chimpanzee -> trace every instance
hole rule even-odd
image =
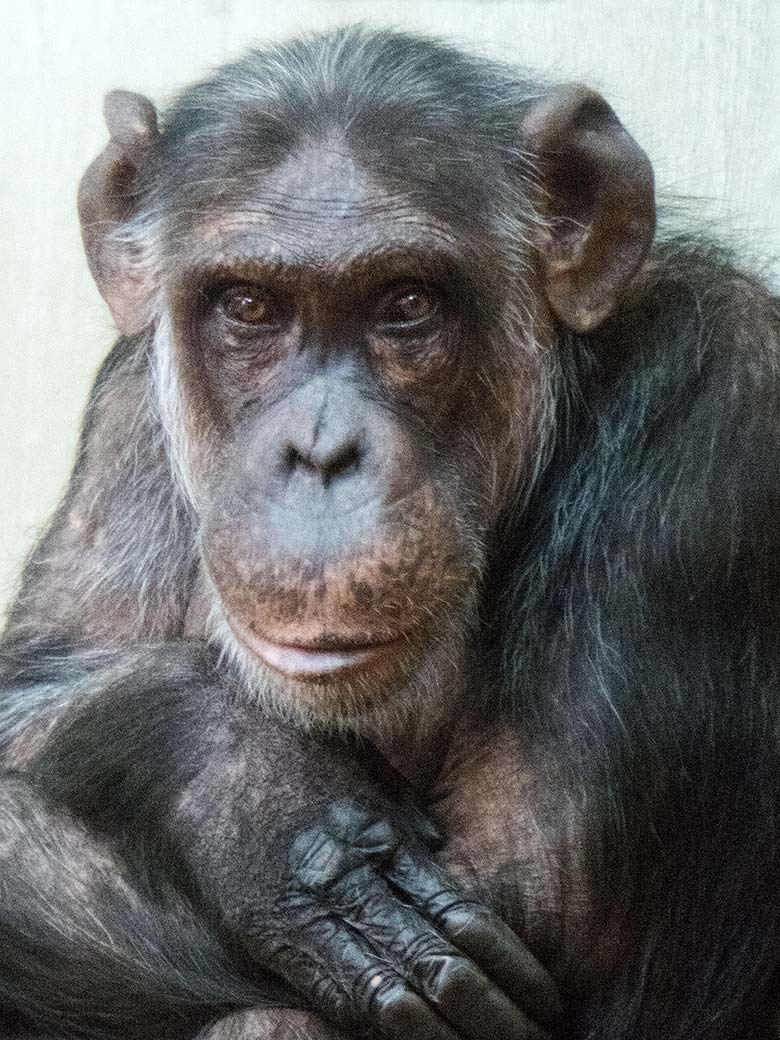
[[[551,86],[421,37],[355,28],[253,51],[182,94],[160,126],[150,101],[122,91],[107,96],[108,145],[83,178],[79,202],[89,265],[122,333],[97,377],[66,498],[29,560],[2,644],[0,874],[0,1036],[7,1038],[343,1037],[621,1040],[746,1040],[778,1035],[780,936],[780,304],[716,243],[656,226],[650,163],[600,96],[580,86]]]

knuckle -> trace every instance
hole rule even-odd
[[[415,893],[415,902],[426,910],[431,898],[418,891],[421,879],[427,871],[430,865],[430,856],[424,851],[419,849],[410,843],[400,843],[393,861],[393,878],[403,887],[407,887]]]
[[[399,844],[399,837],[396,830],[389,821],[374,810],[369,810],[353,800],[343,799],[331,804],[327,814],[328,825],[336,836],[367,857],[372,858],[392,853]]]
[[[468,960],[457,955],[446,955],[433,958],[425,965],[420,965],[424,970],[419,982],[428,998],[438,1005],[455,1001],[472,1003],[479,1000],[487,991],[490,984],[485,976]]]
[[[374,858],[392,855],[399,842],[398,837],[390,824],[383,820],[376,820],[364,828],[360,833],[355,836],[355,843],[367,856]]]
[[[388,908],[388,895],[368,865],[363,862],[356,863],[352,861],[344,867],[343,873],[328,886],[329,899],[332,905],[338,905],[344,913],[365,924],[377,923],[386,916]]]
[[[325,1009],[337,1020],[343,1020],[349,1009],[349,1001],[347,995],[331,977],[321,975],[312,981],[311,993],[315,1006]]]
[[[403,983],[398,977],[388,973],[376,972],[367,981],[368,992],[367,997],[367,1009],[370,1016],[382,1031],[393,1031],[395,1027],[412,1021],[418,1011],[419,999]]]
[[[403,960],[414,970],[438,959],[452,955],[455,951],[432,930],[428,930],[410,939],[404,936],[405,943],[403,951]]]
[[[330,888],[349,868],[348,857],[344,848],[338,841],[318,828],[308,828],[296,836],[291,844],[288,855],[288,862],[298,883],[307,890],[318,891]]]
[[[333,826],[337,833],[346,837],[358,833],[371,822],[372,817],[368,810],[353,798],[343,798],[331,803],[327,811],[327,821]]]
[[[451,890],[443,889],[430,898],[426,909],[436,924],[446,929],[448,936],[480,933],[486,931],[492,925],[493,917],[491,912],[479,904],[464,898]]]

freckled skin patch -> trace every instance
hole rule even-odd
[[[320,556],[313,578],[295,555],[289,562],[272,554],[276,544],[269,539],[261,521],[246,525],[234,520],[215,520],[205,536],[204,558],[223,602],[247,620],[258,633],[281,642],[292,641],[295,630],[318,624],[323,631],[396,636],[413,630],[426,621],[421,609],[451,602],[459,587],[465,588],[470,576],[467,569],[459,570],[457,536],[427,495],[422,494],[406,501],[403,515],[391,514],[375,523],[371,516],[363,526],[358,519],[352,525],[346,555],[340,555],[338,537],[333,551],[325,543],[312,545],[311,553]],[[432,545],[429,532],[438,530],[439,537]]]

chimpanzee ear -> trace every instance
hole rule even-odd
[[[149,267],[139,242],[120,233],[135,214],[138,176],[157,146],[159,137],[156,109],[147,98],[125,91],[112,91],[105,97],[104,115],[111,138],[104,151],[94,160],[83,177],[78,191],[78,205],[84,244],[90,269],[120,331],[129,335],[140,331],[149,323],[152,292]]]
[[[650,248],[656,224],[652,169],[649,160],[600,95],[577,84],[562,86],[533,104],[521,124],[522,143],[539,173],[544,224],[537,237],[547,298],[554,312],[566,324],[580,333],[593,329],[611,313],[623,288],[638,269]]]

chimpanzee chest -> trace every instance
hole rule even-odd
[[[440,859],[466,890],[501,914],[552,972],[586,988],[607,971],[617,948],[604,921],[594,908],[596,901],[583,864],[588,832],[586,814],[550,766],[533,765],[519,735],[508,728],[495,728],[475,742],[472,734],[452,751],[433,791],[436,812],[448,838]]]

